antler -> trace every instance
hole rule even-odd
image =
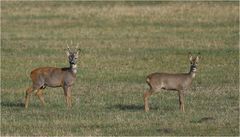
[[[79,43],[77,43],[76,48],[77,52],[81,51],[81,49],[79,47]],[[70,48],[67,42],[66,41],[67,45],[67,49],[70,53],[71,52]],[[73,41],[71,40],[70,44],[71,42],[71,45],[73,45]]]
[[[66,51],[67,49],[70,53],[71,51],[71,50],[68,44],[68,41],[66,41],[67,47]],[[72,41],[71,39],[71,43],[72,45]]]
[[[70,53],[71,51],[68,44],[67,43],[67,48]]]

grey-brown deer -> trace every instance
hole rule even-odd
[[[75,48],[77,49],[75,51],[71,51],[68,45],[67,44],[68,49],[66,49],[66,54],[67,54],[70,66],[65,68],[47,67],[42,67],[32,70],[30,76],[32,80],[32,86],[31,86],[26,90],[25,103],[25,108],[28,108],[29,102],[29,100],[31,93],[36,91],[36,94],[40,100],[42,105],[44,106],[45,104],[43,93],[42,91],[47,87],[61,87],[63,88],[66,101],[68,107],[72,107],[71,94],[71,89],[74,82],[76,78],[77,68],[77,60],[80,49]]]
[[[147,76],[146,81],[150,88],[149,90],[144,93],[144,105],[146,113],[148,110],[149,112],[148,100],[149,96],[151,96],[154,92],[159,91],[162,89],[169,90],[173,90],[178,91],[179,99],[179,107],[182,112],[185,112],[184,105],[184,90],[185,90],[190,87],[191,84],[196,74],[197,68],[197,64],[200,58],[199,55],[195,57],[194,58],[190,52],[189,55],[190,64],[190,69],[189,73],[179,73],[175,74],[163,73],[153,73]]]

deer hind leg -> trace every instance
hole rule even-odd
[[[71,87],[65,86],[64,85],[64,89],[63,87],[64,91],[65,98],[68,108],[72,107],[72,103],[71,94]]]
[[[147,90],[149,91],[145,91],[144,96],[144,106],[145,112],[148,112],[149,110],[148,100],[149,96],[151,96],[153,92],[152,90]]]
[[[33,89],[34,88],[30,87],[26,90],[25,101],[25,108],[28,108],[29,100],[30,96],[33,91]]]
[[[43,107],[44,105],[45,107],[45,103],[43,94],[43,90],[42,89],[38,89],[36,93],[36,94],[40,100]]]
[[[180,111],[185,112],[184,105],[184,92],[182,91],[178,91],[179,97],[179,107]]]

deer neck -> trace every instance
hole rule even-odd
[[[197,69],[196,67],[191,66],[190,68],[189,75],[192,77],[190,78],[195,78]]]
[[[196,72],[189,72],[189,75],[192,77],[190,78],[195,78],[196,74]]]
[[[73,73],[76,74],[77,72],[77,64],[70,64],[70,68]]]

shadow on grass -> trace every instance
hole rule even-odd
[[[215,118],[211,117],[204,117],[202,118],[197,120],[193,120],[189,122],[191,123],[197,123],[210,122],[215,120]]]
[[[114,105],[106,108],[109,109],[116,109],[124,111],[144,111],[144,105],[140,105],[128,104],[118,104]],[[155,110],[159,109],[156,107],[151,107],[150,109]]]
[[[164,133],[166,134],[173,133],[173,129],[169,128],[160,128],[162,129],[157,129],[157,132]]]
[[[1,102],[1,107],[23,107],[26,105],[24,103],[20,102]]]

